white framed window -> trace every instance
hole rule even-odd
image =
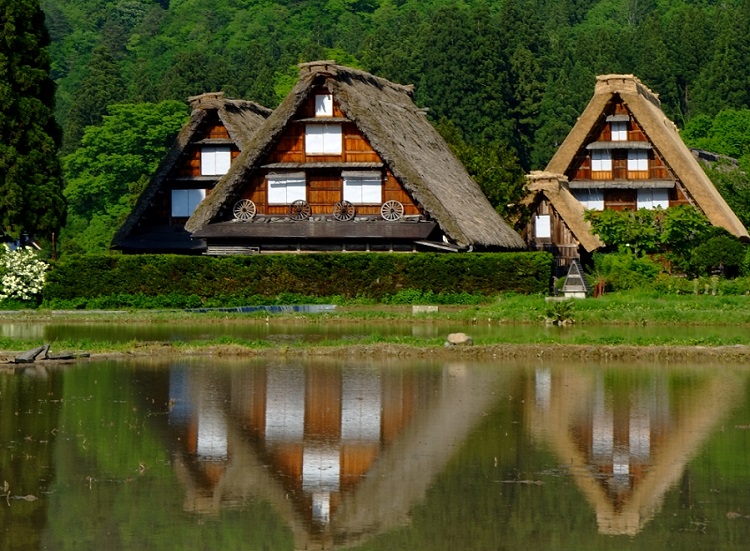
[[[614,121],[610,123],[611,125],[611,141],[628,141],[627,122],[623,121]]]
[[[665,209],[669,207],[669,189],[639,189],[637,192],[637,208],[639,209],[643,208],[651,210],[658,208],[661,208]]]
[[[644,150],[628,150],[628,171],[648,171],[649,167],[648,160],[648,151]]]
[[[306,177],[304,172],[297,172],[293,173],[272,173],[267,175],[268,191],[268,203],[273,205],[286,204],[290,204],[297,200],[306,200]]]
[[[382,204],[382,191],[383,185],[381,173],[376,171],[357,172],[353,171],[342,171],[343,185],[343,199],[353,204]]]
[[[601,189],[574,189],[576,190],[571,190],[576,199],[588,210],[604,210],[604,191]]]
[[[171,191],[171,217],[190,217],[194,211],[206,195],[206,189],[176,189]]]
[[[333,102],[331,94],[319,94],[315,96],[315,117],[333,117]]]
[[[535,217],[535,238],[551,238],[551,219],[550,215],[539,215]]]
[[[342,137],[342,129],[340,124],[317,124],[313,123],[306,125],[305,138],[305,153],[311,155],[321,154],[332,155],[340,155],[342,151],[343,138]]]
[[[201,149],[201,175],[223,175],[228,172],[231,162],[231,148],[228,146],[203,146]]]
[[[596,149],[592,151],[591,158],[591,163],[592,171],[612,171],[612,155],[610,150],[602,149]]]

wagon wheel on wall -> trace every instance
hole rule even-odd
[[[290,215],[291,219],[296,220],[305,220],[311,216],[311,208],[308,202],[304,200],[297,200],[290,204]]]
[[[338,202],[334,204],[332,211],[333,216],[335,220],[340,221],[348,221],[353,219],[356,213],[356,210],[353,204],[348,201],[344,200]]]
[[[233,210],[234,217],[236,221],[251,221],[255,216],[257,211],[254,202],[248,199],[241,199],[235,203]]]
[[[404,208],[402,203],[398,201],[394,200],[390,200],[382,204],[381,210],[381,215],[384,220],[389,221],[396,221],[400,220],[403,216],[404,212]]]

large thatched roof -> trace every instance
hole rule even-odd
[[[300,65],[300,78],[291,92],[256,133],[233,165],[230,171],[217,185],[213,193],[203,201],[186,225],[187,231],[195,232],[219,220],[223,208],[237,198],[243,185],[262,164],[299,108],[312,91],[314,84],[323,84],[335,97],[343,113],[354,122],[400,183],[437,223],[445,234],[459,246],[473,245],[510,248],[523,248],[524,244],[520,237],[497,213],[420,109],[412,102],[412,87],[395,84],[362,71],[336,65],[329,60]]]
[[[139,197],[137,202],[124,224],[120,227],[113,240],[113,245],[121,246],[126,238],[132,233],[151,204],[167,178],[180,160],[202,124],[215,112],[227,130],[230,137],[241,151],[246,147],[255,131],[266,118],[271,114],[271,110],[250,101],[224,98],[223,92],[215,92],[187,98],[192,110],[189,121],[182,128],[168,153],[144,190]]]
[[[591,133],[603,116],[605,108],[614,95],[618,94],[641,127],[653,146],[661,155],[665,163],[688,192],[690,197],[714,225],[722,227],[739,238],[748,239],[748,232],[709,179],[680,137],[676,125],[663,114],[659,98],[634,75],[598,75],[594,95],[575,125],[544,171],[566,175],[578,152],[591,139]]]
[[[528,190],[527,203],[532,204],[538,202],[540,193],[546,198],[565,223],[581,245],[586,251],[591,252],[605,245],[597,235],[593,233],[590,223],[584,219],[585,208],[571,192],[568,186],[567,176],[539,171],[532,171],[527,177],[526,189]]]

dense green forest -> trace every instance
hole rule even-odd
[[[275,107],[295,82],[298,62],[325,58],[363,69],[393,81],[417,86],[415,95],[501,212],[519,196],[522,172],[544,166],[591,97],[597,73],[633,73],[659,95],[666,114],[685,130],[689,142],[739,159],[744,170],[750,169],[750,130],[742,123],[750,118],[750,0],[393,0],[41,0],[51,37],[52,78],[57,82],[57,118],[62,128],[67,185],[93,176],[80,157],[97,158],[85,129],[101,126],[111,104],[141,104],[141,111],[168,109],[159,103],[215,90]],[[68,251],[105,246],[110,231],[142,185],[143,173],[124,176],[115,183],[120,196],[114,203],[81,204],[68,188],[69,212]],[[747,178],[741,175],[719,184],[736,209],[750,205]],[[155,161],[169,142],[169,135],[158,143],[153,138],[144,147]],[[76,236],[96,217],[99,229],[81,241]],[[141,144],[134,144],[125,154],[140,155]],[[726,172],[716,171],[715,180],[726,179]],[[113,111],[111,117],[124,117],[123,111]],[[142,169],[154,170],[150,160]],[[175,132],[168,123],[161,130]]]

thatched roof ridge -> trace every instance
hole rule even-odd
[[[328,60],[301,65],[301,75],[295,87],[259,130],[246,150],[240,156],[230,172],[195,212],[185,227],[193,233],[214,220],[223,206],[238,193],[238,189],[271,149],[291,118],[310,93],[315,82],[322,82],[332,92],[344,114],[356,124],[402,185],[439,225],[444,233],[461,246],[495,246],[507,248],[524,248],[524,242],[497,213],[420,109],[412,102],[412,88],[396,84],[362,71],[336,65]]]
[[[251,101],[231,99],[224,99],[224,92],[214,92],[188,98],[188,102],[192,110],[189,120],[179,132],[169,151],[162,161],[146,187],[140,195],[134,207],[125,222],[118,230],[113,239],[113,243],[116,247],[132,232],[153,201],[168,175],[179,161],[194,136],[212,110],[216,110],[218,116],[227,129],[232,139],[240,150],[244,148],[260,124],[271,114],[271,110]]]
[[[527,201],[530,205],[538,200],[539,193],[544,195],[562,219],[579,242],[587,252],[591,252],[605,245],[597,235],[593,233],[590,223],[584,219],[585,210],[583,206],[570,191],[567,177],[563,175],[544,171],[533,171],[526,177],[527,181],[526,188],[528,190]]]
[[[598,77],[594,95],[575,125],[544,171],[565,174],[577,153],[590,139],[590,134],[600,119],[607,104],[615,94],[620,96],[666,164],[680,181],[696,204],[713,224],[744,240],[750,239],[748,232],[709,179],[680,137],[677,127],[663,112],[657,95],[650,90],[637,78],[632,75],[603,75]]]

